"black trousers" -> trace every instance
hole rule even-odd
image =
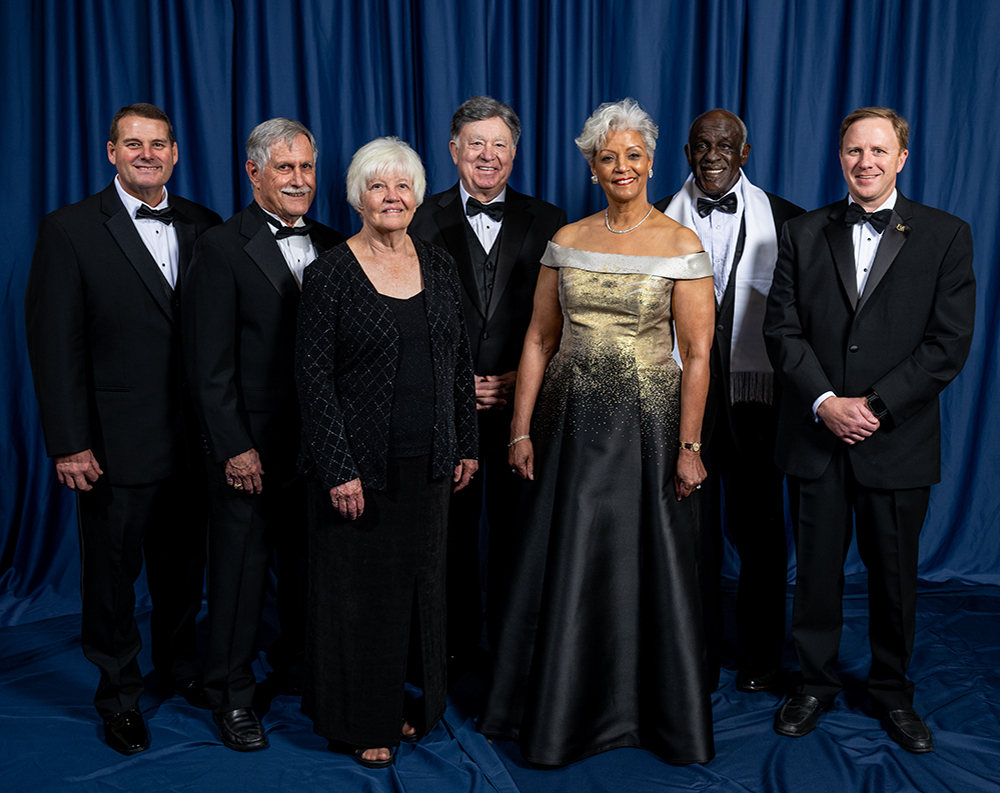
[[[77,493],[81,556],[82,644],[85,656],[100,669],[100,678],[93,702],[102,717],[137,707],[144,684],[136,658],[142,644],[134,614],[135,604],[134,584],[140,573],[145,555],[148,586],[152,602],[151,629],[152,658],[159,684],[202,674],[196,643],[196,618],[201,608],[205,566],[206,501],[204,480],[184,472],[147,485],[117,486],[99,480],[90,491]]]
[[[718,484],[720,479],[725,496],[725,516],[740,562],[736,613],[739,668],[746,673],[760,675],[779,666],[785,637],[788,554],[784,517],[783,474],[773,462],[777,415],[774,406],[761,403],[738,403],[718,411],[709,447],[710,474],[718,480],[712,482],[714,535],[721,534],[722,504]]]
[[[205,691],[216,713],[252,706],[257,679],[251,666],[258,654],[258,635],[267,586],[272,552],[277,545],[278,573],[277,599],[281,636],[268,656],[277,673],[292,675],[301,664],[304,652],[306,574],[305,569],[306,518],[305,481],[299,477],[283,482],[265,475],[262,493],[252,495],[228,485],[220,465],[210,464],[209,495],[210,511],[208,553],[209,644],[205,662]]]
[[[491,647],[495,647],[510,569],[510,534],[515,518],[521,483],[520,478],[509,470],[507,445],[510,439],[511,411],[478,411],[480,469],[466,488],[452,495],[449,513],[447,563],[447,647],[449,657],[465,657],[479,645],[483,626],[482,580],[480,554],[480,525],[484,504],[488,526],[488,557],[486,577],[486,615],[487,635]]]
[[[867,686],[873,705],[884,710],[913,707],[913,684],[906,676],[914,641],[919,537],[929,501],[929,487],[900,490],[884,490],[864,487],[854,477],[846,445],[837,450],[825,473],[815,481],[789,477],[798,569],[793,609],[792,632],[802,669],[803,683],[800,692],[830,703],[843,686],[835,670],[842,630],[843,567],[852,537],[852,521],[856,525],[858,549],[868,572],[869,608],[869,635],[872,657]]]

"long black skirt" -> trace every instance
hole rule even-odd
[[[306,683],[301,710],[313,720],[315,732],[329,740],[361,747],[391,747],[398,744],[404,709],[404,685],[408,677],[424,689],[415,711],[407,711],[407,718],[429,731],[445,712],[446,697],[445,602],[445,560],[447,513],[451,482],[446,479],[431,480],[429,457],[389,458],[386,491],[364,490],[365,512],[354,521],[343,518],[332,506],[328,490],[318,481],[309,482],[309,594],[306,648]]]

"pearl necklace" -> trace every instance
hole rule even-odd
[[[650,215],[654,208],[651,204],[649,210],[646,214],[639,222],[630,228],[622,230],[615,230],[610,226],[609,217],[609,210],[606,210],[605,215],[605,224],[608,231],[615,234],[624,234],[633,231],[641,225]]]

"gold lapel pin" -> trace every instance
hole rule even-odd
[[[900,232],[904,232],[906,231],[906,227],[902,224],[897,224],[896,226],[896,230]]]

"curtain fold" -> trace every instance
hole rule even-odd
[[[979,291],[976,339],[965,371],[942,397],[944,481],[935,488],[922,540],[920,573],[924,578],[1000,583],[1000,491],[991,481],[1000,449],[997,415],[997,280],[1000,155],[993,138],[1000,116],[995,96],[1000,64],[1000,4],[933,0],[829,3],[815,0],[475,0],[11,0],[0,5],[0,74],[4,85],[0,139],[6,167],[2,198],[2,383],[0,398],[2,494],[0,501],[0,622],[35,599],[47,602],[52,613],[72,611],[78,595],[78,552],[72,497],[59,489],[44,451],[24,344],[23,295],[38,223],[42,214],[101,190],[115,174],[105,155],[109,123],[118,106],[149,100],[172,116],[181,157],[168,188],[229,216],[252,198],[244,170],[244,139],[255,124],[277,114],[297,118],[313,129],[320,150],[318,191],[312,214],[348,234],[360,225],[344,198],[343,177],[354,150],[375,136],[395,134],[412,143],[427,165],[429,192],[445,189],[457,179],[448,149],[450,115],[467,96],[486,92],[513,105],[524,125],[511,185],[565,207],[572,220],[605,206],[573,141],[598,103],[633,95],[661,126],[649,196],[654,201],[677,190],[689,171],[682,151],[691,119],[718,105],[739,112],[749,127],[752,150],[746,172],[756,184],[811,209],[846,193],[837,158],[838,124],[851,109],[868,104],[892,105],[912,122],[910,157],[898,183],[906,196],[967,218],[973,226]]]

